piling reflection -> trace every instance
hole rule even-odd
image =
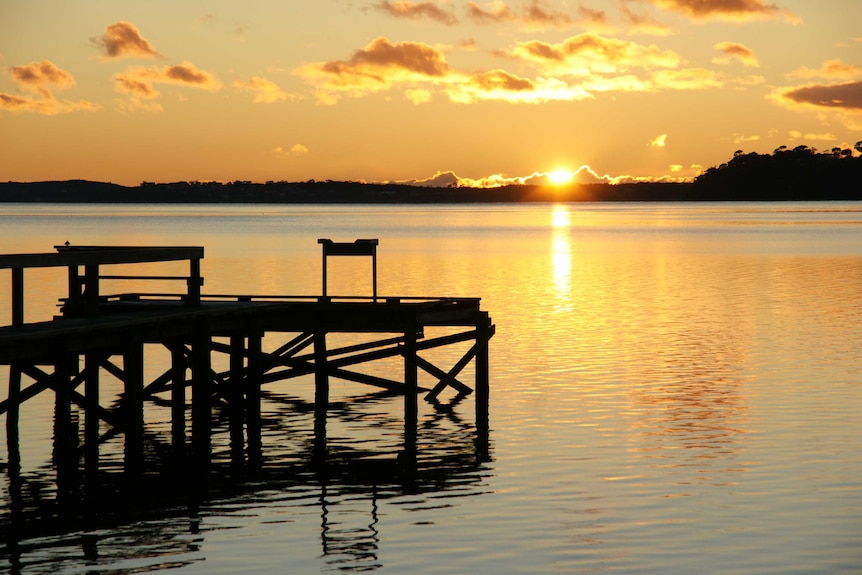
[[[99,437],[102,460],[88,468],[85,454],[92,451],[84,426],[77,423],[87,415],[75,407],[69,414],[57,413],[54,440],[80,442],[72,457],[47,461],[35,470],[21,470],[18,436],[8,433],[9,462],[6,466],[0,525],[5,543],[0,558],[11,573],[44,573],[71,570],[97,570],[109,564],[114,574],[182,567],[206,559],[208,523],[220,522],[224,508],[251,514],[261,511],[261,502],[281,492],[298,513],[312,501],[319,507],[320,559],[329,568],[340,571],[370,571],[382,567],[379,505],[384,499],[397,506],[405,495],[414,503],[457,488],[459,495],[481,493],[489,447],[478,449],[472,417],[461,417],[463,396],[422,409],[417,434],[420,449],[405,448],[403,422],[398,410],[402,398],[386,392],[343,397],[332,401],[322,426],[312,400],[280,390],[263,392],[260,457],[238,448],[229,405],[218,406],[213,415],[212,455],[207,476],[178,464],[169,425],[144,427],[142,460],[132,467],[122,460],[130,453],[110,433]],[[70,431],[73,438],[58,437]]]

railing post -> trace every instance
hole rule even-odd
[[[256,325],[248,334],[248,351],[247,376],[245,382],[245,398],[246,428],[249,465],[256,469],[260,464],[262,457],[261,418],[261,380],[263,373],[263,360],[262,343],[263,333]]]
[[[188,282],[187,296],[186,305],[195,307],[200,305],[201,301],[201,288],[203,281],[201,274],[201,263],[199,258],[190,258],[190,272]]]
[[[23,268],[12,268],[12,284],[11,288],[12,304],[12,325],[22,325],[24,322],[24,283]]]
[[[125,423],[126,427],[124,456],[125,460],[125,471],[130,478],[135,479],[143,474],[143,443],[144,411],[143,393],[144,381],[144,344],[139,341],[131,341],[126,346],[123,359],[124,385]]]

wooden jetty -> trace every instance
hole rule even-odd
[[[56,470],[58,499],[83,469],[84,474],[98,474],[100,440],[105,427],[124,436],[123,464],[128,475],[142,474],[146,402],[160,394],[170,393],[172,450],[185,470],[206,474],[211,461],[213,412],[216,402],[229,411],[232,454],[252,464],[261,460],[261,388],[267,384],[304,376],[313,380],[315,453],[326,458],[326,423],[332,377],[404,395],[404,438],[402,458],[416,458],[420,369],[436,382],[426,390],[426,399],[433,402],[449,387],[457,398],[471,393],[475,399],[476,453],[488,453],[488,344],[496,329],[477,298],[419,297],[378,297],[376,277],[377,239],[343,243],[320,239],[323,251],[323,294],[319,296],[266,296],[202,294],[202,247],[55,246],[55,252],[0,255],[0,269],[11,269],[11,324],[0,327],[0,365],[9,366],[8,395],[0,404],[0,414],[6,414],[9,474],[19,472],[19,414],[22,404],[43,393],[53,393],[55,408],[54,466]],[[26,269],[64,266],[68,271],[68,293],[59,303],[60,313],[49,321],[25,323]],[[327,258],[333,256],[372,256],[374,291],[371,297],[336,297],[327,294]],[[105,281],[130,280],[180,281],[185,287],[177,293],[102,293]],[[103,269],[132,264],[188,261],[188,274],[179,276],[106,274]],[[468,342],[469,348],[450,368],[439,367],[422,356],[424,351]],[[169,369],[149,381],[144,381],[144,368],[151,345],[170,350]],[[363,374],[361,365],[385,358],[401,358],[403,377]],[[122,399],[117,405],[102,406],[100,379],[105,372],[122,382]],[[332,334],[362,334],[374,341],[337,346],[329,345]],[[69,419],[73,404],[84,414],[83,439]],[[458,377],[472,361],[475,375],[472,387]],[[212,357],[226,353],[228,370],[219,372]],[[449,328],[448,334],[426,338],[426,329]],[[22,388],[24,375],[33,382]]]

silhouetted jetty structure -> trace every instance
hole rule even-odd
[[[211,464],[214,406],[229,414],[231,455],[249,464],[261,461],[261,390],[266,384],[305,376],[314,387],[314,452],[326,459],[326,426],[331,378],[339,378],[404,396],[404,443],[398,459],[415,460],[417,449],[419,370],[434,378],[425,398],[433,402],[448,387],[458,399],[471,393],[475,399],[475,446],[479,454],[487,451],[489,383],[488,347],[495,330],[488,313],[480,309],[480,298],[420,297],[378,297],[376,275],[377,239],[346,243],[320,239],[323,252],[323,295],[315,296],[210,295],[202,293],[202,247],[55,246],[55,252],[0,255],[0,269],[11,270],[11,324],[0,327],[0,365],[9,366],[8,395],[0,404],[0,414],[5,414],[9,457],[7,467],[12,480],[20,472],[19,423],[21,405],[43,393],[54,393],[54,462],[58,499],[81,484],[80,474],[98,476],[100,443],[107,435],[124,435],[123,464],[126,475],[141,475],[144,463],[145,403],[169,393],[172,460],[187,473],[206,474]],[[25,323],[26,270],[61,266],[68,269],[68,294],[58,302],[60,313],[48,321]],[[335,256],[371,256],[374,287],[372,296],[332,296],[327,293],[327,258]],[[185,286],[177,293],[102,293],[104,283],[112,280],[179,282]],[[120,275],[113,272],[124,265],[188,262],[187,275]],[[469,348],[450,368],[441,368],[422,356],[424,351],[453,345]],[[144,369],[152,345],[169,350],[168,370],[145,382]],[[403,374],[372,375],[359,370],[363,364],[390,357],[403,364]],[[101,378],[106,373],[122,383],[121,401],[103,406]],[[475,380],[471,388],[458,376],[472,361]],[[83,438],[71,418],[73,404],[84,417]],[[425,337],[428,328],[446,328],[446,335]],[[374,340],[343,345],[347,337],[370,337]],[[33,381],[22,387],[22,375]],[[341,345],[331,345],[333,334]]]

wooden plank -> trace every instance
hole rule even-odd
[[[371,256],[375,255],[379,239],[358,239],[353,242],[335,242],[330,239],[318,239],[318,243],[322,245],[323,252],[324,256]]]
[[[204,247],[121,247],[99,246],[71,246],[67,248],[63,246],[58,246],[58,253],[50,253],[5,254],[0,256],[0,269],[40,267],[65,267],[70,266],[157,262],[200,259],[204,257]]]

